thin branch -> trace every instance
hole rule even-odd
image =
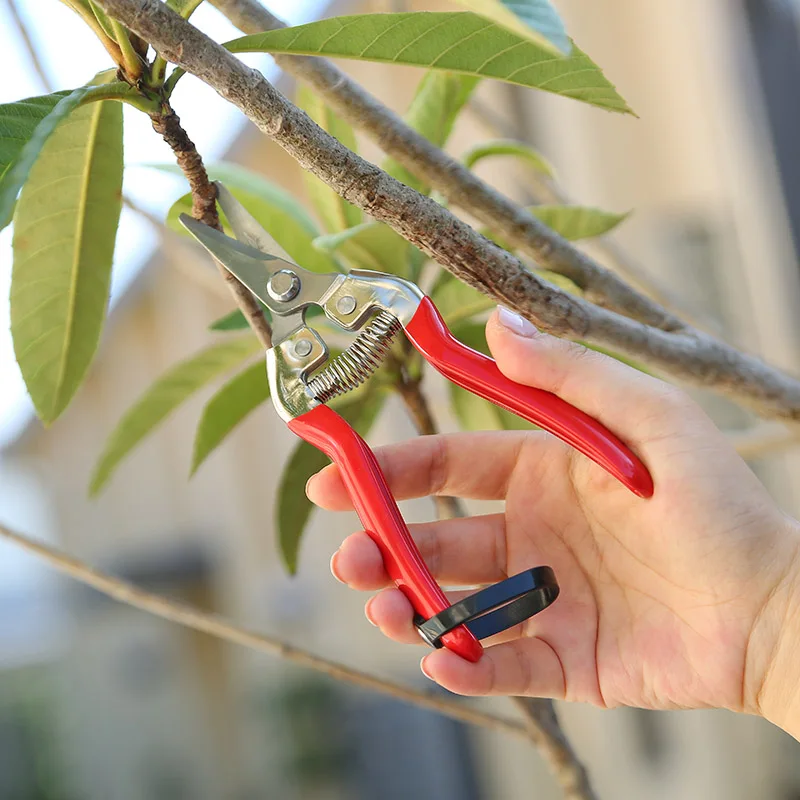
[[[35,45],[20,14],[15,0],[6,0],[6,4],[13,22],[39,80],[43,87],[48,92],[53,92],[53,85],[42,63]]]
[[[784,426],[776,423],[763,423],[749,430],[728,433],[728,437],[740,456],[746,460],[751,460],[776,454],[800,446],[800,430],[795,425],[788,429]]]
[[[210,182],[201,157],[194,144],[180,124],[180,119],[166,103],[159,113],[150,115],[153,127],[162,137],[174,152],[178,164],[188,181],[192,198],[192,217],[218,230],[222,230],[216,204],[216,187]],[[270,349],[272,342],[271,329],[262,311],[253,295],[220,263],[215,260],[219,271],[242,312],[265,349]]]
[[[611,272],[552,231],[531,214],[500,193],[404,123],[400,117],[377,100],[326,59],[275,54],[275,60],[282,69],[313,86],[347,121],[368,133],[384,151],[413,173],[435,187],[451,204],[467,211],[500,235],[503,239],[535,260],[539,266],[564,275],[582,288],[588,300],[655,327],[670,331],[683,330],[684,322],[621,280]],[[254,33],[286,27],[284,23],[268,11],[256,0],[210,0],[244,33]]]
[[[316,655],[271,636],[254,632],[233,624],[218,615],[200,611],[188,605],[147,592],[130,583],[100,571],[57,549],[28,537],[0,524],[0,536],[16,544],[26,551],[38,557],[63,574],[93,588],[114,600],[158,617],[256,651],[280,657],[290,662],[319,672],[346,683],[387,695],[425,709],[440,713],[463,722],[522,737],[528,736],[525,726],[515,721],[483,712],[455,700],[423,692],[388,681]]]
[[[561,727],[552,700],[540,698],[514,697],[511,699],[522,713],[528,733],[539,750],[547,760],[563,791],[566,800],[597,800],[597,796],[592,787],[587,771],[576,755]]]
[[[645,362],[681,381],[714,389],[751,406],[764,417],[800,421],[800,382],[755,358],[691,328],[674,333],[650,327],[569,294],[535,276],[517,257],[493,244],[432,199],[424,197],[345,148],[287,100],[264,78],[157,0],[97,0],[102,7],[148,41],[167,58],[201,79],[238,108],[300,163],[347,200],[389,226],[459,278],[522,314],[547,332],[606,346]]]
[[[552,700],[540,698],[512,697],[511,699],[522,714],[525,726],[533,743],[548,763],[567,800],[596,800],[587,772],[561,729]],[[396,387],[417,430],[420,435],[433,435],[439,432],[427,399],[421,389],[421,379],[409,376],[403,369]],[[437,503],[438,519],[449,519],[467,516],[460,499],[452,497],[443,498],[447,503]]]
[[[420,379],[409,376],[405,370],[401,368],[401,376],[396,385],[397,391],[404,403],[409,416],[419,435],[433,435],[439,432],[426,398],[421,390]],[[442,496],[435,496],[433,499],[438,519],[452,519],[468,516],[460,500],[456,497]]]

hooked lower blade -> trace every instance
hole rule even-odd
[[[185,214],[181,214],[179,220],[188,231],[205,249],[258,298],[270,306],[272,301],[267,294],[266,287],[271,276],[276,272],[287,267],[297,269],[295,265],[276,256],[261,251],[236,240]]]

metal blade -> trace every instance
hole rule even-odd
[[[289,256],[277,242],[252,216],[221,182],[215,182],[218,192],[218,202],[232,228],[237,240],[256,248],[261,251],[278,257],[284,260],[293,267],[295,266]]]
[[[273,312],[279,315],[288,315],[312,303],[318,303],[336,281],[344,277],[338,273],[324,274],[313,273],[281,258],[254,248],[236,240],[185,214],[181,214],[179,220],[193,237],[218,261]],[[270,279],[277,273],[288,272],[298,279],[298,290],[283,300],[269,292]]]

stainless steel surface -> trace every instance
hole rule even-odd
[[[334,359],[319,373],[307,383],[309,393],[318,400],[323,403],[360,385],[377,369],[391,348],[394,337],[402,328],[400,322],[388,311],[380,311],[345,351]]]
[[[294,351],[295,356],[302,358],[306,357],[312,352],[313,346],[311,342],[307,339],[301,339],[295,342]]]
[[[301,287],[301,280],[293,270],[281,269],[272,275],[268,283],[267,290],[271,297],[278,302],[285,303],[295,298],[299,292]]]
[[[344,280],[345,276],[337,273],[321,274],[308,271],[291,262],[256,249],[232,238],[182,213],[180,221],[200,244],[258,298],[275,316],[288,316],[312,304],[320,304],[336,286]],[[273,275],[283,269],[296,273],[302,285],[296,296],[289,301],[283,302],[273,299],[268,290],[268,284]],[[274,319],[274,326],[287,335],[298,326],[295,321],[284,326],[278,325]]]
[[[345,316],[353,313],[357,307],[357,303],[354,297],[350,295],[345,295],[340,297],[339,297],[336,303],[336,308],[338,313]]]
[[[181,215],[181,222],[197,240],[272,312],[273,346],[267,353],[267,364],[273,401],[280,416],[287,420],[306,412],[318,404],[358,386],[372,374],[389,351],[393,338],[411,319],[424,295],[415,284],[393,275],[368,271],[354,270],[348,274],[311,272],[291,262],[279,245],[223,186],[217,182],[219,203],[238,239],[233,239],[185,215]],[[350,346],[310,381],[308,376],[328,360],[328,348],[321,335],[305,323],[305,309],[313,305],[321,307],[328,318],[345,330],[357,331],[370,322]]]
[[[267,351],[266,358],[267,370],[273,404],[283,420],[288,421],[310,410],[320,404],[307,390],[305,380],[310,372],[324,363],[328,356],[328,349],[320,335],[312,329],[303,326],[287,338]],[[311,348],[307,356],[298,356],[296,352],[297,343],[302,340],[311,343]]]

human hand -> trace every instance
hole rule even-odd
[[[439,583],[462,586],[493,583],[530,567],[548,565],[554,568],[562,590],[554,605],[522,625],[491,639],[479,663],[468,663],[446,649],[429,652],[422,661],[423,673],[449,690],[466,695],[512,694],[661,709],[715,707],[778,716],[763,707],[767,699],[780,696],[764,682],[773,675],[782,619],[798,594],[798,526],[778,509],[761,484],[702,410],[684,392],[595,352],[538,332],[520,317],[502,309],[487,324],[487,340],[501,370],[514,381],[550,390],[604,423],[641,457],[653,475],[656,494],[648,501],[636,497],[596,465],[545,432],[486,432],[424,437],[380,449],[376,454],[397,499],[435,494],[506,501],[504,513],[409,526],[429,567]],[[381,590],[366,606],[367,617],[394,641],[419,643],[408,599],[390,584],[376,544],[362,531],[347,538],[330,563],[335,576],[357,590]],[[336,468],[331,465],[312,478],[306,490],[315,503],[332,511],[353,508]]]

